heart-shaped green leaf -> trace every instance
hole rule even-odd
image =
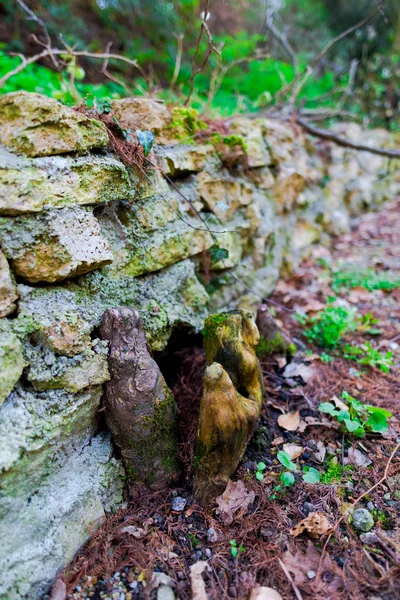
[[[153,146],[155,138],[154,134],[151,132],[146,130],[140,131],[142,130],[136,130],[136,133],[139,144],[143,147],[144,151],[144,155],[147,156],[151,150]]]

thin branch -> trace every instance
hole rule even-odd
[[[177,54],[175,62],[175,66],[173,76],[170,83],[170,89],[173,89],[176,83],[180,70],[183,51],[183,44],[184,34],[179,34],[181,35],[177,35],[173,36],[176,37],[178,46]]]
[[[194,79],[205,67],[212,53],[215,52],[220,59],[220,52],[214,45],[211,34],[206,22],[209,11],[210,0],[206,0],[206,6],[203,14],[203,18],[192,61],[192,73],[189,82],[189,86],[190,86],[188,95],[183,105],[187,107],[194,90]],[[205,31],[208,39],[208,49],[199,67],[196,70],[196,60],[199,52],[201,40]]]
[[[136,68],[147,81],[149,81],[148,76],[138,64],[136,60],[130,59],[121,55],[109,53],[96,53],[85,51],[78,51],[71,49],[45,48],[42,52],[27,59],[25,57],[21,57],[22,63],[11,71],[10,71],[0,78],[0,88],[4,86],[4,85],[10,78],[24,70],[30,64],[37,62],[43,58],[54,55],[57,56],[64,55],[74,57],[84,57],[108,61],[113,59],[124,62]]]
[[[287,38],[276,26],[273,21],[273,12],[267,9],[265,24],[266,28],[281,45],[291,59],[295,74],[297,76],[299,68],[298,58],[294,50],[289,42]]]
[[[51,41],[49,33],[46,25],[44,21],[35,14],[23,1],[24,0],[17,0],[17,2],[20,6],[28,15],[27,21],[28,20],[33,21],[39,24],[40,26],[43,30],[45,37],[46,41],[45,42],[46,46],[50,46],[51,45]]]
[[[333,142],[340,146],[351,148],[355,150],[368,152],[377,155],[393,158],[400,158],[400,150],[380,148],[354,143],[347,139],[339,136],[328,130],[316,128],[299,116],[296,116],[296,122],[310,134],[316,137]]]

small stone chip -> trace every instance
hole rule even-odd
[[[184,498],[179,496],[177,496],[173,499],[172,506],[172,510],[178,512],[179,512],[183,511],[188,501]]]

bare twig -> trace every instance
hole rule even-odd
[[[210,31],[206,22],[209,11],[210,0],[206,0],[206,6],[203,14],[203,18],[200,30],[192,60],[192,73],[189,82],[189,92],[183,106],[187,106],[194,91],[194,79],[205,67],[210,57],[213,52],[220,57],[220,52],[214,45]],[[199,67],[196,68],[196,62],[200,47],[200,45],[204,32],[206,33],[208,41],[208,48],[202,62]]]
[[[376,155],[385,156],[391,158],[400,158],[400,151],[392,149],[378,148],[361,144],[356,144],[345,138],[339,136],[328,130],[316,128],[307,121],[296,115],[296,122],[304,128],[309,134],[335,143],[340,146],[355,149],[355,150],[368,152]]]
[[[0,78],[0,89],[12,77],[25,69],[29,65],[49,56],[57,56],[64,55],[74,57],[84,57],[108,61],[111,60],[118,60],[126,63],[138,69],[142,76],[149,82],[149,78],[142,68],[139,65],[136,60],[130,59],[121,55],[110,53],[96,53],[85,51],[77,51],[72,49],[46,48],[45,50],[27,59],[25,57],[21,57],[22,61],[17,67],[10,71]]]
[[[279,564],[292,587],[294,592],[297,599],[298,600],[303,600],[301,594],[299,590],[295,584],[294,581],[285,565],[279,557],[278,560]]]
[[[27,20],[33,21],[40,25],[44,33],[45,37],[45,45],[50,47],[51,43],[50,36],[46,25],[44,21],[40,18],[27,6],[23,0],[17,0],[17,2],[20,6],[28,15]]]
[[[298,59],[296,53],[289,42],[286,35],[278,29],[274,23],[274,10],[268,7],[266,12],[265,27],[273,36],[285,50],[292,62],[295,74],[297,76],[299,68]]]
[[[173,89],[176,83],[180,70],[181,63],[183,50],[183,44],[184,34],[179,34],[181,35],[175,35],[178,45],[177,56],[176,56],[174,72],[170,83],[170,89]]]

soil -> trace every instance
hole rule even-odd
[[[179,403],[181,435],[180,454],[184,476],[176,488],[153,493],[140,489],[130,489],[124,506],[101,524],[64,573],[69,598],[128,600],[163,597],[156,582],[167,584],[179,599],[204,598],[192,590],[191,565],[207,560],[202,576],[208,599],[237,598],[247,600],[253,588],[263,586],[273,587],[283,599],[396,600],[400,599],[400,452],[393,453],[400,439],[400,286],[388,291],[377,289],[369,291],[354,280],[338,290],[332,290],[336,272],[353,270],[358,275],[368,267],[383,275],[400,279],[400,202],[394,202],[378,213],[368,214],[355,223],[351,233],[337,238],[330,247],[316,246],[291,277],[280,282],[272,299],[281,306],[273,305],[278,323],[293,339],[298,349],[294,357],[272,356],[262,361],[265,383],[265,400],[259,425],[233,478],[255,494],[234,515],[231,523],[215,508],[206,514],[191,496],[192,463],[198,404],[205,361],[202,349],[196,345],[176,351],[175,358],[165,363],[178,367],[173,376],[164,373]],[[338,348],[330,350],[311,343],[305,335],[306,326],[294,317],[299,310],[310,318],[325,307],[330,296],[345,307],[354,306],[361,315],[371,314],[379,323],[347,335]],[[359,438],[344,432],[335,420],[318,409],[320,403],[341,397],[343,390],[363,403],[387,409],[392,413],[387,431]],[[391,352],[389,372],[344,358],[342,350],[345,343],[361,345],[367,342],[381,353]],[[297,466],[294,485],[282,486],[279,477],[285,469],[277,459],[277,453],[287,443],[299,446],[300,456],[292,460]],[[323,514],[331,528],[324,531],[311,530],[295,537],[291,528],[316,511]],[[362,535],[350,520],[353,507],[367,509],[375,520],[370,532]],[[319,471],[319,483],[307,483],[301,478],[305,467]],[[295,413],[291,432],[278,424],[279,415]],[[289,360],[303,371],[305,382],[300,373],[284,377]],[[259,462],[264,463],[262,482],[255,477]]]

